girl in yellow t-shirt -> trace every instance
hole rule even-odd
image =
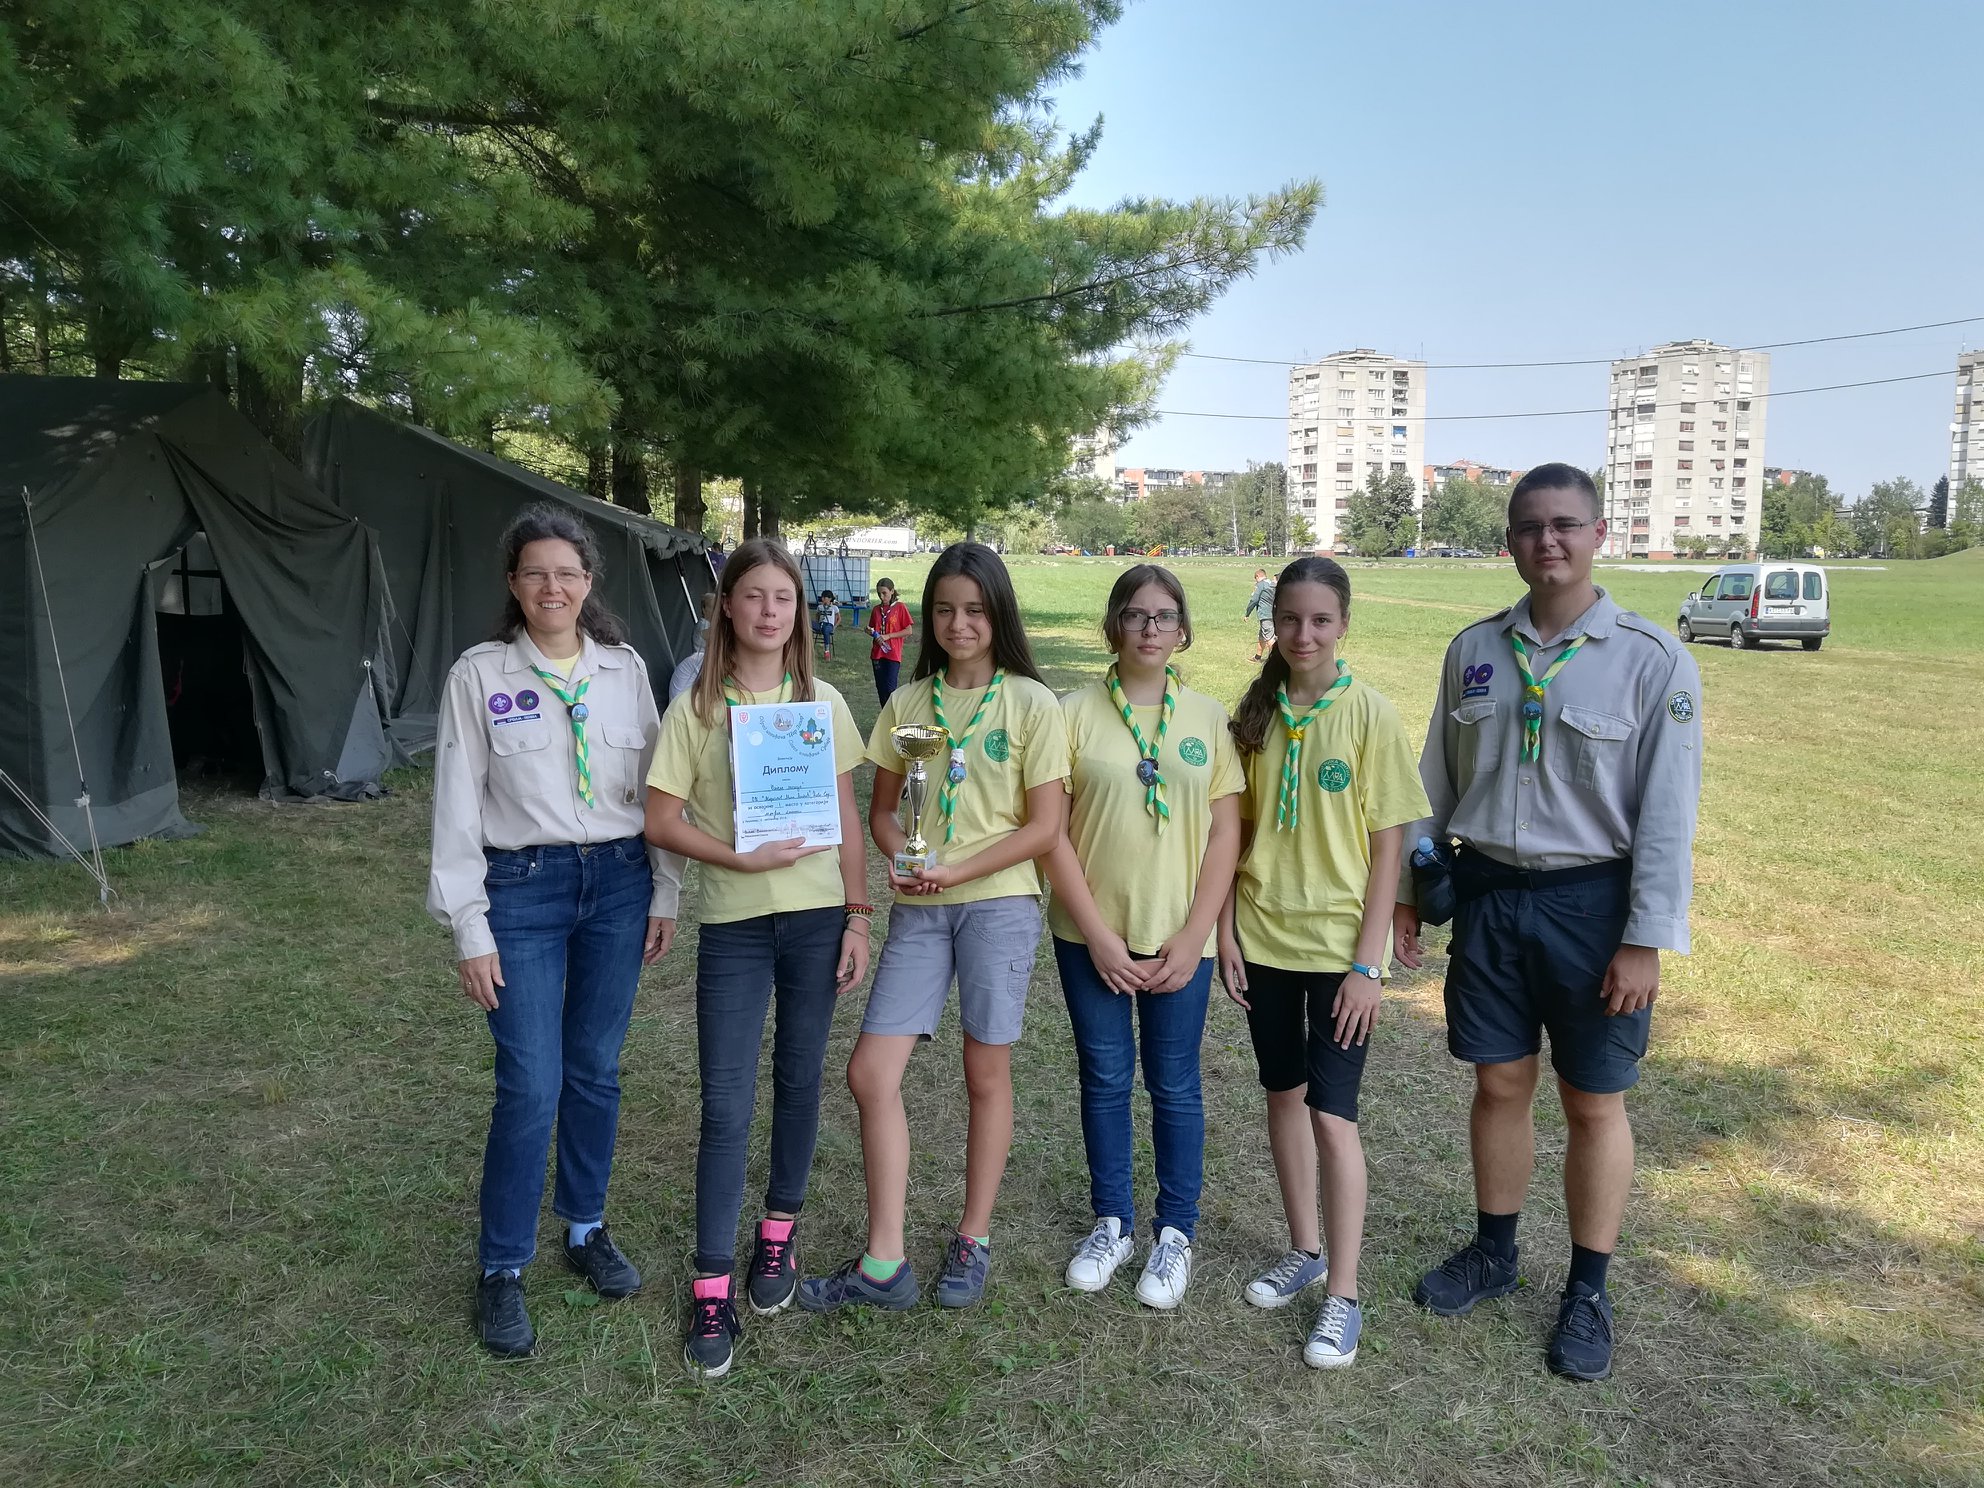
[[[1412,750],[1393,705],[1352,675],[1337,650],[1349,624],[1350,584],[1343,567],[1326,558],[1301,558],[1281,571],[1273,602],[1275,646],[1237,708],[1231,732],[1247,765],[1241,866],[1219,926],[1219,967],[1230,998],[1245,1009],[1267,1104],[1269,1137],[1290,1234],[1290,1251],[1245,1289],[1249,1303],[1278,1309],[1325,1277],[1327,1295],[1305,1346],[1304,1360],[1318,1369],[1349,1366],[1355,1358],[1362,1326],[1356,1280],[1368,1185],[1356,1113],[1368,1038],[1377,1018],[1405,825],[1430,814]],[[1323,1254],[1317,1222],[1319,1156],[1323,1223],[1330,1249]]]
[[[1183,685],[1170,660],[1193,642],[1190,616],[1181,582],[1161,565],[1139,564],[1122,572],[1110,593],[1101,629],[1115,657],[1105,676],[1063,699],[1072,762],[1070,826],[1047,860],[1054,889],[1049,923],[1078,1058],[1082,1121],[1095,1225],[1067,1265],[1066,1282],[1077,1291],[1100,1292],[1134,1251],[1131,1098],[1139,1051],[1151,1104],[1157,1194],[1151,1248],[1135,1294],[1147,1306],[1167,1310],[1182,1302],[1191,1277],[1206,1135],[1199,1058],[1213,971],[1213,933],[1232,881],[1240,840],[1239,796],[1244,780],[1223,707]]]
[[[1010,1049],[1020,1036],[1027,990],[1041,928],[1036,861],[1060,838],[1065,812],[1066,740],[1059,703],[1038,676],[1008,572],[991,548],[966,541],[940,553],[927,578],[917,678],[888,698],[871,735],[868,758],[877,768],[869,824],[898,893],[847,1080],[859,1106],[868,1198],[866,1253],[801,1286],[800,1305],[811,1312],[862,1304],[897,1310],[915,1305],[921,1294],[903,1247],[910,1137],[900,1091],[904,1072],[918,1041],[934,1035],[954,978],[958,986],[969,1109],[964,1210],[936,1288],[939,1304],[964,1307],[981,1299],[988,1273],[991,1212],[1008,1158],[1013,1119]],[[938,725],[949,733],[949,754],[932,759],[923,828],[937,861],[902,875],[892,865],[907,840],[897,813],[908,768],[892,737],[898,725]]]
[[[724,565],[702,672],[665,714],[648,780],[646,838],[704,864],[696,991],[701,1110],[696,1179],[697,1241],[685,1362],[705,1378],[727,1373],[740,1329],[733,1298],[732,1272],[763,1026],[775,996],[774,1089],[768,1189],[747,1279],[749,1304],[761,1315],[789,1306],[797,1288],[796,1220],[806,1192],[817,1135],[823,1062],[837,997],[864,979],[869,959],[866,857],[851,774],[862,758],[862,740],[844,699],[830,684],[814,679],[799,566],[777,542],[755,538],[742,544]],[[793,703],[792,725],[823,748],[816,729],[830,728],[838,781],[841,841],[837,850],[796,838],[735,850],[730,708],[767,703]]]

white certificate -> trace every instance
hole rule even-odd
[[[802,838],[810,845],[840,845],[842,838],[832,710],[829,703],[818,701],[730,706],[729,711],[733,762],[734,846],[744,853],[765,842]]]

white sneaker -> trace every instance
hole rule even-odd
[[[1328,1275],[1327,1256],[1312,1257],[1299,1250],[1292,1249],[1246,1287],[1244,1295],[1248,1303],[1266,1309],[1278,1309],[1291,1303],[1301,1291]]]
[[[1109,1283],[1116,1271],[1134,1252],[1133,1238],[1123,1232],[1120,1220],[1114,1216],[1098,1220],[1090,1234],[1080,1243],[1068,1265],[1065,1276],[1066,1284],[1074,1290],[1091,1293],[1103,1290]]]
[[[1174,1309],[1182,1300],[1190,1283],[1193,1261],[1191,1242],[1183,1233],[1167,1225],[1160,1232],[1157,1242],[1151,1251],[1135,1291],[1137,1299],[1145,1305],[1162,1310]]]
[[[1339,1296],[1328,1295],[1307,1339],[1303,1353],[1304,1363],[1317,1369],[1344,1368],[1353,1364],[1358,1351],[1362,1319],[1359,1305]]]

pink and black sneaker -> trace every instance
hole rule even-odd
[[[791,1306],[797,1291],[799,1278],[795,1220],[782,1221],[765,1219],[759,1221],[747,1285],[750,1306],[755,1313],[768,1316]]]
[[[733,1361],[735,1341],[741,1336],[741,1326],[734,1307],[731,1278],[727,1277],[696,1278],[692,1283],[691,1315],[684,1351],[685,1362],[692,1372],[705,1379],[720,1378],[728,1372]]]

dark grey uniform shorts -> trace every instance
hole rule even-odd
[[[1510,1062],[1540,1053],[1542,1033],[1548,1031],[1553,1069],[1570,1087],[1593,1094],[1615,1093],[1634,1086],[1648,1043],[1651,1009],[1609,1017],[1600,991],[1606,970],[1621,945],[1630,907],[1630,859],[1547,872],[1523,872],[1463,850],[1455,868],[1456,906],[1445,991],[1450,1053],[1475,1065]]]

